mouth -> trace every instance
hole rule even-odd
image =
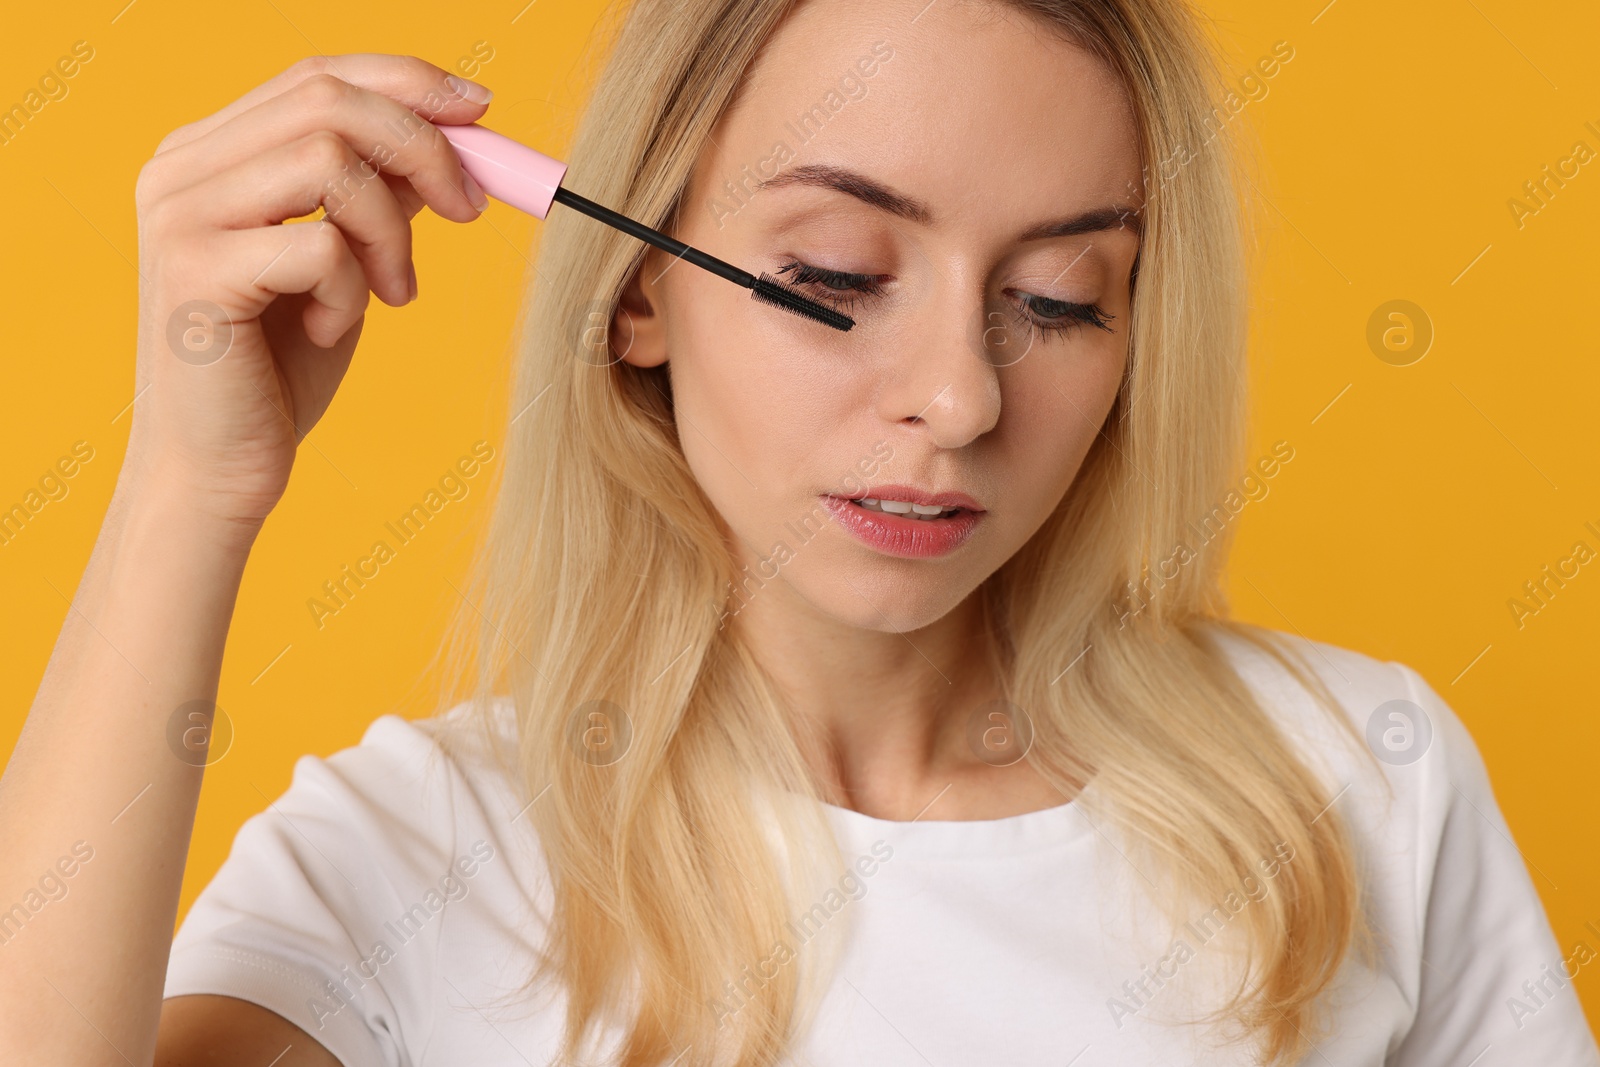
[[[824,494],[820,497],[845,531],[867,546],[889,555],[925,559],[943,555],[954,550],[968,540],[986,512],[972,498],[960,493],[932,493],[905,486],[874,486],[852,495]]]
[[[964,493],[954,490],[934,492],[903,484],[885,485],[868,485],[859,491],[845,494],[826,494],[868,510],[904,516],[913,519],[936,520],[964,512],[981,514],[985,511],[976,500]]]
[[[847,504],[855,506],[867,511],[897,515],[907,519],[922,521],[935,521],[952,518],[971,509],[960,507],[942,507],[938,505],[913,504],[907,501],[866,497],[842,498]]]

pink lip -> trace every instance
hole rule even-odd
[[[915,519],[888,513],[868,511],[850,501],[865,496],[877,499],[880,492],[885,498],[948,507],[974,508],[969,498],[962,494],[927,494],[907,487],[883,486],[848,498],[823,493],[820,498],[844,530],[866,545],[890,555],[916,559],[934,558],[952,552],[969,538],[985,513],[980,509],[966,510],[950,518],[930,520]]]

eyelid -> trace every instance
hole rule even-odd
[[[1018,318],[1032,330],[1062,332],[1088,325],[1114,333],[1106,324],[1117,317],[1106,312],[1094,301],[1077,301],[1028,292],[1009,287],[1004,290]],[[852,310],[860,299],[882,295],[882,276],[840,270],[793,259],[777,270],[778,275],[790,274],[789,283],[798,287],[805,287],[810,295],[816,296],[842,310]],[[1058,315],[1040,316],[1041,305],[1061,307]]]
[[[1055,296],[1030,290],[1013,287],[1009,287],[1002,291],[1008,295],[1021,299],[1031,299],[1037,302],[1062,305],[1077,308],[1092,306],[1097,302],[1093,299],[1077,300],[1062,296]]]
[[[1111,333],[1116,331],[1106,324],[1117,317],[1107,312],[1095,301],[1079,302],[1039,296],[1035,294],[1023,294],[1025,298],[1017,309],[1017,316],[1033,329],[1054,332],[1063,332],[1080,328],[1086,325]],[[1035,317],[1039,310],[1034,301],[1060,306],[1064,309],[1061,314],[1049,316],[1047,322]]]
[[[892,279],[891,275],[849,270],[820,263],[803,260],[789,256],[781,267],[776,268],[775,273],[781,275],[789,273],[799,276],[808,276],[814,279],[820,276],[846,279],[864,285],[874,282],[874,290],[879,289],[884,281]],[[1049,294],[1015,286],[1009,286],[1001,291],[1008,294],[1080,307],[1092,306],[1095,302],[1093,298],[1078,300],[1065,296],[1053,296]]]
[[[885,274],[863,271],[856,271],[822,262],[802,259],[797,256],[792,255],[785,257],[785,268],[790,269],[800,268],[859,278],[885,278]]]
[[[868,293],[881,292],[883,281],[889,276],[843,270],[798,260],[792,260],[777,270],[778,275],[791,274],[792,284],[823,284],[825,288],[835,288],[827,282],[849,283],[849,287],[857,292]]]

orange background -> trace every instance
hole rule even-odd
[[[1236,118],[1260,131],[1265,252],[1254,300],[1255,457],[1285,439],[1296,454],[1242,512],[1231,586],[1239,616],[1417,667],[1470,725],[1565,955],[1600,922],[1594,647],[1600,616],[1600,563],[1587,563],[1520,627],[1507,603],[1581,541],[1600,551],[1600,476],[1595,459],[1594,235],[1600,231],[1600,165],[1587,162],[1520,224],[1509,203],[1582,142],[1600,150],[1600,8],[1575,0],[1529,8],[1512,0],[1437,0],[1399,5],[1316,0],[1205,0],[1233,68],[1241,77],[1283,40],[1295,51]],[[498,92],[484,122],[559,156],[592,73],[584,51],[603,4],[593,0],[437,7],[408,0],[353,6],[286,0],[231,6],[109,2],[89,5],[20,5],[0,37],[0,108],[19,101],[81,39],[95,52],[16,138],[0,145],[6,387],[0,398],[0,510],[20,500],[80,440],[94,456],[0,553],[6,671],[0,678],[0,752],[14,744],[99,527],[127,441],[137,312],[135,176],[160,139],[310,54],[367,51],[417,54],[445,67],[493,52],[472,74]],[[479,440],[501,442],[510,344],[538,222],[496,203],[478,224],[459,226],[426,212],[415,220],[420,302],[397,310],[373,301],[358,355],[331,411],[303,446],[289,492],[255,546],[232,627],[219,700],[237,729],[232,749],[207,774],[182,897],[184,909],[220,864],[239,824],[287,786],[296,757],[351,746],[380,713],[427,714],[436,680],[425,672],[488,501],[480,477],[319,631],[305,604]],[[1379,359],[1367,338],[1374,310],[1398,298],[1415,303],[1433,326],[1432,348],[1406,367]],[[1600,1018],[1600,987],[1585,968],[1575,980],[1592,1018]]]

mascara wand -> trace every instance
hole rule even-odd
[[[752,298],[846,332],[854,326],[854,320],[839,311],[807,298],[769,274],[756,276],[562,187],[567,165],[477,123],[437,126],[456,149],[464,170],[491,196],[544,220],[553,202],[558,202],[670,253],[690,263],[751,291]]]

